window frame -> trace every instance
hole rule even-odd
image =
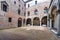
[[[1,10],[4,10],[2,11],[7,12],[9,7],[9,6],[6,1],[1,1]],[[7,8],[6,7],[5,11],[3,6],[4,4]]]
[[[8,22],[12,22],[12,18],[10,16],[8,19]]]

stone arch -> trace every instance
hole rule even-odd
[[[26,22],[26,25],[30,24],[31,26],[31,18],[28,18]]]
[[[22,18],[18,18],[18,27],[21,27],[22,25]]]
[[[36,26],[40,26],[40,21],[39,17],[35,17],[33,20],[33,25]]]
[[[41,25],[46,25],[47,27],[47,16],[44,16],[41,20]]]

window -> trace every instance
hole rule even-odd
[[[35,15],[39,14],[38,13],[38,10],[37,9],[34,11]]]
[[[16,4],[16,1],[14,1],[14,4]]]
[[[37,4],[37,1],[35,1],[35,4]]]
[[[28,4],[28,9],[30,6],[30,4]]]
[[[19,1],[20,1],[21,0],[19,0]]]
[[[5,11],[6,13],[8,10],[8,3],[7,5],[6,1],[1,1],[1,10]]]
[[[20,16],[20,9],[18,9],[18,13]]]
[[[48,8],[46,6],[44,9],[44,13],[48,13]]]
[[[28,10],[28,16],[30,16],[30,12]]]
[[[8,20],[10,22],[12,22],[12,18],[10,16]]]
[[[20,8],[20,5],[19,6]]]

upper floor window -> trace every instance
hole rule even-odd
[[[19,7],[21,6],[20,4]]]
[[[20,16],[20,9],[18,9],[18,13]]]
[[[38,10],[36,9],[34,12],[35,16],[36,15],[38,14]]]
[[[37,4],[37,1],[35,1],[35,4]]]
[[[6,1],[1,1],[1,10],[5,11],[6,13],[8,10],[8,5]]]
[[[9,22],[12,22],[12,18],[10,16],[8,19]]]
[[[28,16],[30,16],[30,12],[28,10]]]
[[[16,4],[16,1],[14,1],[14,4]]]
[[[46,6],[44,9],[44,13],[48,13],[48,8]]]
[[[21,0],[19,0],[19,1],[20,1]]]
[[[28,9],[30,6],[30,4],[28,4]]]

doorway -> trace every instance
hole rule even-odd
[[[22,18],[18,18],[18,27],[21,27],[22,25]]]

